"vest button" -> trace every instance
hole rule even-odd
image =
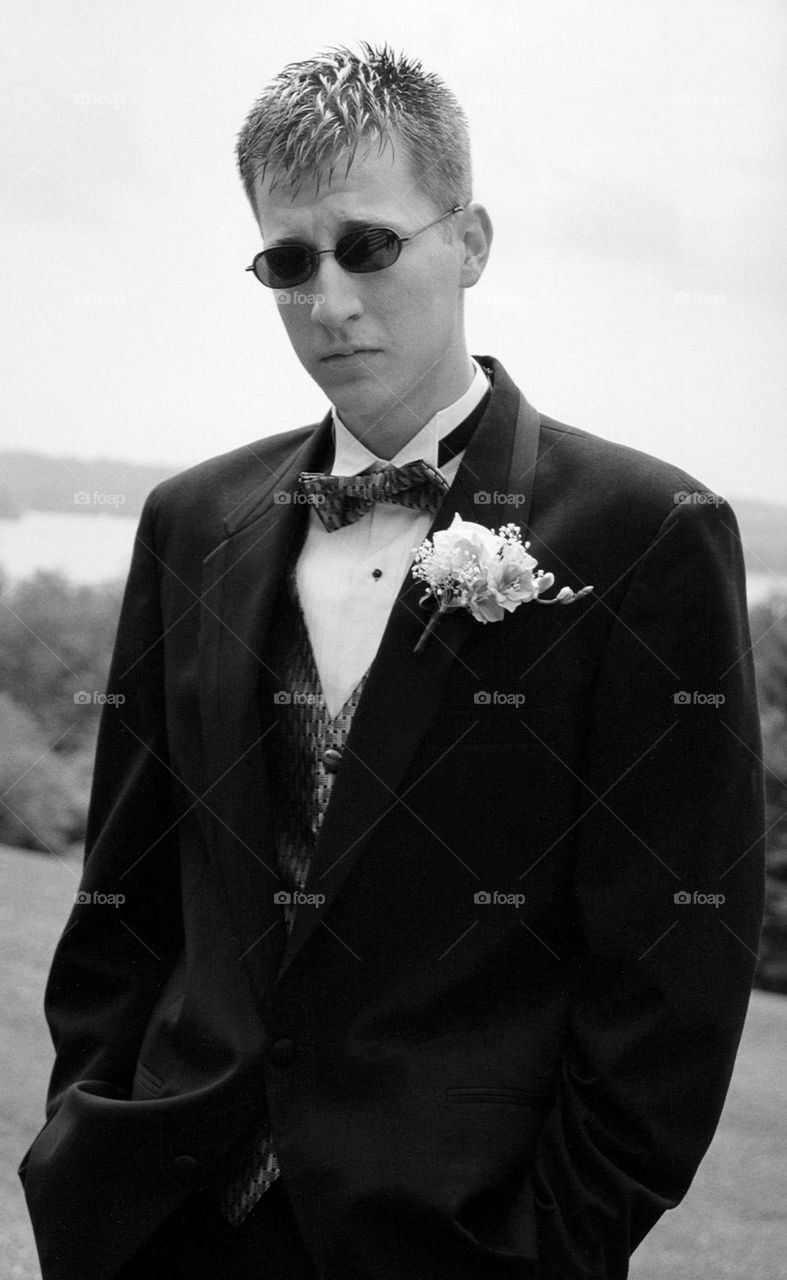
[[[323,755],[323,763],[327,772],[332,773],[336,773],[343,758],[341,750],[333,748],[328,748]]]
[[[291,1065],[295,1059],[297,1052],[297,1047],[294,1041],[288,1038],[281,1038],[272,1045],[270,1052],[271,1059],[274,1064],[282,1067]]]

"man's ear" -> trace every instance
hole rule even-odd
[[[493,236],[493,226],[486,208],[478,202],[474,201],[467,205],[460,216],[460,233],[464,249],[464,258],[460,272],[460,285],[464,288],[469,288],[476,284],[484,271],[490,253]]]

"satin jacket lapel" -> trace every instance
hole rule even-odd
[[[213,834],[213,856],[234,917],[238,955],[244,957],[260,994],[267,994],[284,945],[281,908],[274,904],[273,893],[280,887],[271,833],[271,805],[267,790],[265,742],[276,720],[272,697],[260,696],[277,686],[264,658],[267,629],[289,552],[304,532],[309,508],[281,498],[295,492],[300,471],[313,469],[321,463],[330,442],[330,419],[326,419],[298,451],[224,518],[228,536],[206,559],[203,568],[200,637],[200,690],[207,787],[203,807]]]
[[[430,614],[419,606],[424,587],[408,573],[394,606],[357,709],[310,870],[305,891],[324,894],[326,901],[320,912],[298,912],[279,973],[281,978],[340,888],[371,835],[396,802],[396,792],[441,702],[442,687],[454,662],[462,662],[461,650],[470,628],[480,625],[461,609],[445,615],[419,654],[413,652]],[[455,515],[495,528],[510,521],[525,525],[533,483],[539,431],[539,415],[530,407],[496,361],[494,391],[488,407],[471,440],[455,480],[427,535],[450,525]],[[510,493],[513,501],[501,500]]]

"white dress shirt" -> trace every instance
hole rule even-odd
[[[434,518],[430,511],[412,510],[397,504],[379,503],[356,522],[329,533],[314,510],[310,511],[307,535],[296,568],[297,588],[329,716],[334,717],[363,677],[376,654],[392,608],[404,578],[413,563],[415,549],[423,541]],[[349,432],[333,409],[335,452],[331,475],[356,475],[371,466],[402,465],[421,458],[437,469],[439,441],[467,418],[486,393],[489,383],[484,370],[473,360],[475,375],[468,389],[458,400],[438,412],[390,461],[378,458]],[[453,483],[464,453],[459,454],[439,469],[449,485]]]

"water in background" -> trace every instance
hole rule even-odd
[[[85,512],[65,513],[28,510],[17,520],[0,519],[0,567],[13,579],[28,577],[40,569],[60,570],[73,581],[92,584],[115,578],[124,578],[128,572],[138,517],[104,512]]]
[[[113,578],[126,579],[139,517],[103,512],[82,511],[73,513],[30,511],[16,520],[0,520],[0,566],[12,579],[27,577],[39,569],[61,570],[73,581],[93,584]],[[759,572],[749,574],[746,582],[749,605],[758,603],[773,593],[787,593],[787,579],[774,573]]]

